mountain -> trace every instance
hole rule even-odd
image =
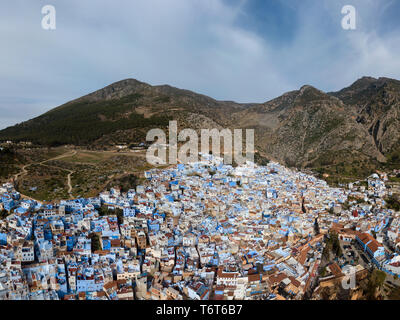
[[[168,86],[151,86],[133,79],[127,79],[113,84],[83,97],[69,102],[33,119],[0,131],[0,139],[7,140],[26,140],[45,145],[59,145],[68,144],[92,146],[92,147],[140,141],[144,140],[148,130],[154,128],[163,128],[167,126],[169,120],[177,118],[189,119],[193,114],[201,113],[205,121],[214,122],[208,117],[211,116],[223,124],[230,111],[242,108],[242,105],[230,102],[220,102],[206,96]]]
[[[251,107],[236,114],[236,123],[244,127],[251,127],[256,128],[257,146],[273,157],[291,166],[304,167],[319,167],[329,165],[338,164],[342,161],[376,159],[384,162],[384,158],[376,148],[372,139],[363,125],[356,122],[357,116],[355,112],[348,110],[347,106],[339,99],[310,86],[303,86],[300,90],[291,92],[264,104]]]
[[[386,78],[363,77],[349,87],[337,92],[326,93],[307,85],[265,103],[257,104],[241,104],[229,101],[218,101],[206,96],[166,85],[154,86],[132,79],[123,80],[80,98],[67,103],[33,119],[0,131],[0,140],[29,141],[44,145],[74,144],[99,149],[121,143],[144,142],[147,130],[154,128],[166,128],[169,120],[176,119],[181,128],[188,127],[196,129],[205,128],[255,128],[257,150],[266,157],[280,161],[287,165],[312,169],[324,174],[335,174],[344,177],[354,177],[365,175],[388,162],[397,165],[400,160],[400,109],[400,81]]]
[[[399,154],[400,146],[400,81],[386,78],[381,78],[377,79],[369,77],[364,77],[349,87],[337,92],[330,94],[340,99],[354,111],[358,114],[356,121],[364,126],[368,131],[369,135],[373,138],[377,149],[390,159]]]

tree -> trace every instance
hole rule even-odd
[[[318,225],[318,220],[316,217],[314,225],[314,229],[315,235],[319,235],[320,234],[319,223]]]
[[[105,206],[101,206],[98,211],[99,215],[102,216],[107,216],[116,215],[118,219],[118,223],[119,225],[123,224],[123,210],[119,208],[117,208],[114,210],[107,209],[109,208]]]
[[[3,209],[2,211],[1,209],[0,215],[0,219],[5,219],[8,215],[8,211],[7,211]]]
[[[99,251],[97,250],[101,250],[101,246],[100,237],[97,233],[91,233],[89,236],[89,237],[91,240],[91,248],[92,252]]]
[[[386,205],[388,209],[391,209],[396,211],[400,211],[400,201],[394,197],[392,196],[384,200],[386,201]]]
[[[99,215],[102,216],[106,216],[108,211],[108,208],[105,206],[101,206],[98,210]]]
[[[333,231],[330,231],[326,239],[326,246],[327,250],[331,251],[335,256],[340,256],[342,255],[342,251],[340,245],[339,238],[337,233]]]
[[[324,277],[326,274],[326,270],[327,272],[326,267],[324,267],[320,269],[319,275],[322,277]]]
[[[118,223],[119,225],[123,224],[123,210],[119,208],[118,207],[115,211],[116,215],[117,215]]]
[[[368,300],[375,300],[376,298],[376,289],[381,288],[385,281],[386,277],[386,273],[377,269],[374,269],[369,277],[366,289],[366,296]]]
[[[323,250],[322,255],[323,259],[328,260],[329,260],[330,257],[329,256],[330,248],[329,250],[328,244]]]

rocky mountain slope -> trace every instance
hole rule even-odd
[[[59,145],[70,144],[95,147],[105,146],[114,144],[144,141],[147,131],[153,128],[166,128],[169,120],[175,119],[180,120],[182,125],[190,125],[187,120],[194,114],[202,114],[204,119],[212,124],[214,120],[225,125],[229,120],[229,112],[241,109],[243,105],[230,102],[220,102],[206,96],[168,86],[151,86],[133,79],[127,79],[113,84],[83,97],[69,102],[33,119],[0,131],[0,139],[7,140],[26,140],[45,145]]]
[[[255,128],[257,150],[271,159],[280,161],[287,165],[314,169],[323,174],[342,174],[355,177],[369,172],[387,163],[400,167],[400,81],[384,78],[375,79],[366,77],[356,81],[353,85],[338,92],[326,93],[310,86],[304,86],[298,90],[290,92],[263,104],[240,104],[228,101],[217,101],[209,97],[169,86],[154,86],[132,79],[120,81],[88,95],[60,106],[36,118],[0,131],[0,140],[29,141],[45,145],[76,144],[98,149],[111,145],[121,143],[144,142],[147,131],[153,128],[167,128],[169,120],[177,120],[181,128]]]
[[[255,127],[257,131],[257,143],[259,148],[276,159],[283,161],[288,165],[304,167],[326,166],[354,159],[362,160],[371,158],[384,161],[384,157],[375,146],[372,138],[362,124],[356,122],[357,114],[352,110],[348,110],[347,106],[339,99],[310,86],[303,86],[300,90],[287,93],[280,97],[264,104],[251,107],[236,114],[236,122],[245,127]]]
[[[353,110],[357,115],[356,121],[364,126],[368,131],[369,135],[373,137],[377,149],[387,157],[391,157],[397,153],[400,149],[400,81],[386,78],[382,78],[376,79],[368,77],[364,77],[349,87],[335,93],[330,93],[341,100]]]

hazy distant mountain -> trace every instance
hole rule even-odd
[[[310,86],[303,86],[300,90],[289,92],[271,101],[261,104],[240,104],[228,101],[218,101],[206,96],[168,86],[154,86],[131,79],[120,81],[81,98],[67,103],[31,120],[0,131],[0,140],[27,140],[46,145],[65,144],[74,144],[100,148],[112,144],[144,141],[146,132],[150,129],[157,127],[166,128],[169,120],[176,119],[181,127],[188,127],[198,129],[205,127],[254,128],[256,132],[256,142],[258,150],[271,158],[292,166],[316,168],[323,172],[322,168],[335,168],[336,172],[343,171],[356,174],[372,166],[374,168],[388,159],[392,163],[397,161],[400,148],[400,81],[384,78],[377,79],[365,77],[357,81],[351,86],[340,91],[328,94]]]

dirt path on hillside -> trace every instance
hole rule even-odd
[[[46,164],[46,162],[63,159],[63,158],[76,155],[78,151],[74,150],[73,151],[69,151],[63,154],[43,161],[34,163],[31,163],[23,166],[21,171],[18,173],[14,175],[14,184],[20,178],[28,174],[27,168],[32,165],[40,165],[58,169],[63,170],[68,172],[67,179],[68,193],[71,199],[73,198],[72,195],[72,191],[71,176],[74,172],[74,171],[67,169],[59,167]],[[38,201],[38,200],[32,198],[21,193],[21,197],[28,199]]]
[[[21,169],[21,171],[14,175],[13,178],[14,185],[19,180],[28,174],[28,168],[33,165],[38,165],[45,166],[50,168],[54,168],[68,172],[66,184],[68,188],[68,194],[71,200],[73,199],[72,190],[73,192],[72,180],[72,176],[75,172],[75,171],[68,169],[48,164],[46,163],[54,160],[58,160],[69,157],[72,157],[78,154],[78,152],[91,153],[104,153],[111,154],[117,156],[131,156],[141,158],[145,158],[146,154],[145,150],[139,150],[126,152],[122,151],[105,151],[83,150],[78,149],[74,150],[70,150],[62,154],[52,158],[38,162],[34,162],[29,164],[24,165]],[[41,200],[34,199],[21,193],[21,198],[37,201]],[[106,181],[105,186],[116,177],[112,177]],[[80,162],[76,162],[76,164],[86,164],[91,165],[91,163]],[[129,173],[126,172],[120,176]],[[133,172],[136,174],[138,173],[135,171]]]

